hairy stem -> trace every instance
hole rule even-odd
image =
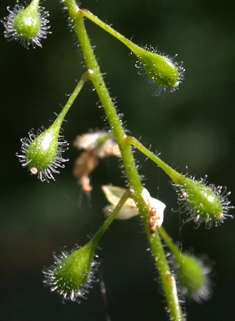
[[[61,124],[70,108],[73,104],[76,98],[80,92],[83,87],[85,83],[90,77],[90,72],[88,69],[88,71],[84,73],[74,90],[72,94],[70,96],[67,102],[58,116],[53,125],[58,124],[58,123]]]
[[[98,231],[92,238],[90,242],[93,242],[94,240],[98,243],[100,239],[106,231],[117,215],[127,200],[129,198],[132,196],[132,192],[129,190],[128,190],[124,192],[118,203],[114,209],[112,213],[106,220],[99,230]]]
[[[92,70],[93,73],[90,79],[92,82],[96,90],[104,109],[113,132],[121,151],[123,161],[130,186],[134,191],[135,193],[133,197],[139,209],[141,217],[147,233],[162,282],[167,302],[172,320],[179,321],[184,320],[177,294],[177,291],[174,278],[170,271],[168,263],[166,259],[160,237],[156,231],[155,237],[152,237],[148,225],[148,221],[149,209],[142,196],[143,187],[138,173],[130,144],[126,140],[126,136],[123,127],[104,81],[98,64],[96,59],[88,36],[86,30],[83,19],[84,15],[84,11],[80,10],[74,0],[68,0],[63,2],[67,6],[69,14],[74,24],[77,35],[85,60],[88,69]]]
[[[169,248],[173,254],[177,257],[178,261],[180,261],[180,257],[182,256],[182,252],[179,249],[174,243],[172,240],[172,239],[167,233],[163,227],[160,227],[159,230],[159,232],[162,238]]]
[[[165,172],[172,180],[178,184],[178,183],[182,183],[185,179],[185,177],[181,174],[176,171],[159,158],[157,155],[152,152],[139,142],[136,138],[129,136],[127,136],[126,139],[126,143],[134,146],[145,155],[148,157],[158,165],[158,166],[162,168]]]
[[[142,49],[124,36],[114,29],[105,23],[96,16],[86,9],[81,9],[81,11],[84,16],[85,17],[89,19],[107,32],[123,43],[125,45],[132,51],[136,53],[137,52],[138,52]]]
[[[163,248],[159,233],[158,234],[158,230],[154,235],[154,237],[150,240],[151,248],[154,254],[154,257],[157,268],[162,282],[162,286],[165,294],[169,310],[170,315],[174,321],[180,321],[185,320],[181,309],[177,291],[177,287],[174,275],[171,272]]]

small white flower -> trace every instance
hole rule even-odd
[[[102,190],[104,193],[107,199],[111,204],[106,206],[103,211],[104,211],[105,216],[109,216],[111,215],[114,208],[115,208],[123,194],[125,193],[126,189],[115,186],[102,186]],[[133,199],[129,198],[127,200],[117,215],[115,219],[125,220],[126,219],[130,219],[131,217],[139,215],[139,212],[137,208],[136,204]]]
[[[162,202],[157,199],[151,197],[147,189],[144,189],[142,193],[142,195],[149,207],[149,228],[151,233],[155,233],[157,229],[157,228],[161,227],[162,224],[164,219],[164,212],[166,205]]]
[[[153,234],[156,230],[156,228],[160,227],[162,224],[164,216],[164,210],[166,205],[160,201],[156,199],[151,197],[147,189],[143,188],[142,196],[149,207],[149,224],[151,227],[150,229]],[[102,186],[102,189],[107,199],[111,204],[106,206],[104,209],[104,213],[106,216],[110,216],[113,210],[126,190],[126,189],[115,186]],[[122,220],[129,219],[135,216],[139,215],[139,210],[136,205],[133,199],[128,198],[124,205],[115,218]]]

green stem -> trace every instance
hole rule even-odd
[[[162,286],[165,294],[169,310],[170,315],[172,319],[170,320],[179,321],[185,320],[181,309],[180,304],[178,297],[177,291],[177,287],[174,275],[171,272],[163,248],[160,236],[157,230],[152,239],[150,239],[151,248],[154,254],[154,257],[157,268],[162,282]]]
[[[140,52],[145,50],[135,44],[117,31],[105,23],[96,16],[86,9],[81,9],[81,11],[84,17],[86,17],[110,34],[120,41],[125,45],[132,51],[136,54]]]
[[[162,238],[167,245],[171,251],[176,257],[179,263],[182,259],[183,254],[182,253],[179,249],[174,243],[172,240],[172,239],[167,233],[163,227],[162,226],[159,228],[159,232]]]
[[[40,0],[32,0],[31,2],[26,9],[26,10],[30,11],[32,9],[38,9],[39,4]]]
[[[159,158],[158,156],[149,150],[143,145],[135,138],[130,136],[127,136],[126,139],[126,143],[134,146],[145,155],[151,159],[153,161],[160,167],[161,167],[165,172],[175,183],[180,184],[186,179],[185,176],[184,176],[176,171]]]
[[[105,221],[102,226],[98,231],[93,237],[90,242],[94,242],[98,243],[100,239],[106,231],[117,215],[129,197],[131,197],[132,193],[130,190],[127,190],[122,196],[114,209],[112,213]]]
[[[88,69],[88,71],[84,73],[74,90],[72,94],[70,96],[67,102],[60,113],[57,117],[57,118],[53,124],[53,126],[56,126],[61,125],[66,115],[70,108],[73,104],[76,98],[80,92],[85,83],[90,77],[91,72]]]
[[[142,196],[143,187],[141,183],[130,144],[126,142],[126,136],[121,121],[118,116],[104,81],[98,64],[96,59],[86,31],[83,19],[84,11],[79,10],[78,6],[74,0],[65,0],[64,2],[68,9],[69,14],[73,21],[79,42],[81,46],[87,67],[94,72],[91,78],[91,80],[96,90],[109,121],[110,125],[121,151],[123,161],[130,186],[132,187],[135,193],[133,197],[139,209],[140,213],[147,235],[149,239],[158,269],[160,277],[162,281],[164,291],[172,320],[179,321],[184,320],[177,294],[174,278],[170,271],[159,235],[156,232],[154,239],[152,236],[149,229],[148,222],[149,209]]]
[[[84,23],[82,16],[78,12],[75,24],[77,34],[84,56],[86,62],[87,68],[93,70],[93,75],[91,76],[91,80],[96,90],[104,109],[107,116],[113,132],[121,151],[123,160],[130,185],[135,191],[137,195],[141,194],[143,189],[135,163],[135,161],[132,153],[131,146],[125,145],[124,142],[126,136],[120,120],[118,116],[115,108],[106,86],[96,59],[91,45],[85,28]]]

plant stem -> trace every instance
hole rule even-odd
[[[149,209],[142,196],[143,187],[138,173],[130,144],[126,142],[126,136],[120,120],[117,113],[104,81],[87,34],[83,20],[84,12],[79,9],[75,1],[76,0],[65,0],[64,2],[68,9],[69,14],[73,21],[77,35],[85,60],[88,69],[93,70],[93,75],[91,76],[91,80],[96,90],[109,121],[110,125],[120,149],[123,161],[130,186],[134,191],[135,193],[133,197],[139,209],[144,226],[151,245],[155,260],[163,286],[171,318],[176,321],[180,321],[184,320],[177,294],[177,291],[174,278],[170,271],[169,267],[158,232],[155,233],[155,237],[152,237],[149,229],[148,222]]]
[[[31,2],[28,6],[26,10],[28,10],[28,11],[32,9],[38,9],[39,4],[40,0],[35,0],[31,1]]]
[[[176,321],[180,321],[185,320],[181,309],[178,297],[177,288],[175,278],[171,272],[164,251],[160,237],[158,230],[150,240],[151,248],[153,252],[156,265],[162,282],[162,286],[165,294],[168,306],[168,310],[172,320]]]
[[[179,249],[174,243],[171,238],[167,233],[163,227],[162,226],[159,228],[159,232],[162,238],[167,245],[171,251],[177,258],[178,261],[181,261],[182,253]]]
[[[160,167],[165,171],[165,172],[175,183],[180,184],[186,179],[185,176],[184,176],[176,171],[159,158],[159,157],[148,149],[143,145],[135,138],[131,136],[127,136],[126,139],[126,143],[134,146],[145,155],[151,159],[153,161]]]
[[[53,126],[57,126],[54,124],[61,124],[70,108],[73,104],[76,98],[80,92],[83,87],[85,83],[85,82],[89,79],[90,75],[89,69],[88,71],[84,73],[74,90],[72,94],[70,96],[67,102],[60,113],[57,118],[53,124]]]
[[[124,44],[132,51],[135,53],[137,53],[141,51],[143,51],[145,50],[135,44],[117,31],[105,23],[96,16],[86,9],[81,9],[83,16],[89,19],[97,25],[113,36]]]
[[[104,81],[87,34],[82,16],[78,12],[76,21],[75,26],[80,43],[84,56],[86,62],[87,68],[93,70],[93,75],[91,76],[91,80],[96,90],[104,109],[109,121],[110,125],[121,151],[122,155],[123,162],[125,167],[129,182],[130,186],[134,189],[137,195],[141,195],[143,189],[136,166],[132,151],[131,146],[125,145],[125,137],[126,137],[121,121],[118,116],[115,108]],[[146,207],[144,200],[141,201],[142,197],[138,200],[142,205]]]
[[[90,242],[94,242],[94,240],[98,243],[100,239],[113,221],[123,206],[127,200],[127,199],[131,197],[132,193],[130,190],[126,190],[123,194],[118,203],[114,209],[112,213],[105,221],[101,227],[98,231],[92,238]]]

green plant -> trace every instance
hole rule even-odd
[[[184,318],[177,295],[175,278],[167,261],[160,236],[173,252],[179,265],[179,271],[181,275],[182,285],[190,294],[196,297],[204,296],[207,282],[205,269],[198,262],[195,258],[180,254],[171,244],[161,224],[163,220],[163,210],[156,201],[142,185],[136,166],[132,151],[133,145],[155,162],[170,176],[178,190],[180,205],[189,212],[188,220],[193,220],[198,224],[205,222],[208,227],[221,224],[228,215],[228,211],[231,207],[227,197],[230,193],[223,193],[221,187],[216,188],[212,185],[207,186],[204,178],[198,181],[180,174],[167,165],[158,157],[147,149],[135,138],[127,136],[105,84],[87,35],[83,20],[85,16],[94,22],[121,41],[136,55],[140,62],[140,66],[155,83],[165,90],[174,91],[179,85],[182,80],[183,68],[176,65],[169,57],[138,47],[94,16],[89,11],[79,9],[74,1],[63,1],[69,13],[82,49],[88,70],[82,78],[62,112],[50,128],[41,132],[36,136],[30,133],[28,138],[22,139],[22,153],[18,155],[23,165],[28,166],[31,174],[37,174],[39,179],[48,181],[55,178],[53,173],[57,173],[57,167],[61,167],[61,162],[65,161],[61,156],[66,143],[58,141],[60,137],[59,133],[61,124],[71,104],[71,98],[75,99],[87,79],[92,82],[99,96],[109,121],[112,132],[93,136],[91,145],[85,147],[81,143],[81,148],[85,149],[83,156],[82,170],[78,175],[81,179],[81,183],[85,191],[89,192],[91,188],[89,184],[89,175],[98,162],[99,158],[115,154],[112,150],[109,154],[106,149],[113,148],[115,143],[114,138],[118,144],[129,184],[127,195],[136,202],[125,209],[125,203],[126,197],[121,197],[123,190],[117,189],[117,198],[121,199],[120,203],[112,203],[113,207],[109,208],[106,214],[109,215],[111,208],[112,213],[105,223],[106,225],[111,223],[113,219],[123,211],[126,218],[140,214],[146,231],[161,279],[170,313],[171,318],[175,320],[183,320]],[[86,246],[82,248],[89,249],[87,262],[83,253],[81,256],[81,249],[69,254],[64,252],[56,261],[56,267],[45,271],[47,283],[56,291],[63,295],[64,299],[70,298],[74,301],[85,294],[86,286],[90,279],[92,270],[94,250],[97,244],[98,238],[92,247]],[[39,36],[37,29],[31,33],[25,32],[22,37],[22,27],[19,32],[15,19],[20,16],[22,11],[17,10],[13,17],[11,16],[10,23],[14,25],[14,34],[9,28],[9,20],[5,20],[6,36],[11,33],[14,39],[26,39],[27,46],[35,43],[34,39]],[[83,270],[78,274],[85,273],[81,280],[74,272],[73,260]],[[195,274],[200,282],[196,284],[192,284]],[[84,269],[79,265],[84,258]],[[34,7],[33,18],[38,7]],[[97,235],[102,236],[104,229]],[[75,259],[77,253],[79,259]],[[38,26],[38,22],[34,25]]]

